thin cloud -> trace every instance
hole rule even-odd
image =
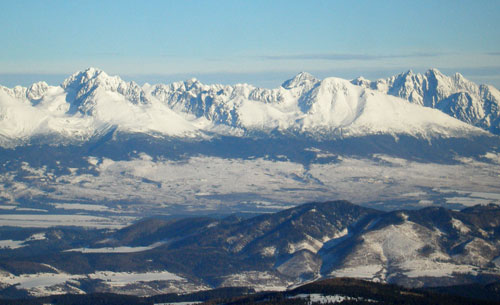
[[[260,56],[260,58],[268,60],[320,60],[343,61],[349,61],[353,60],[368,61],[384,59],[405,58],[430,57],[434,57],[439,56],[444,54],[442,53],[432,53],[420,53],[398,54],[385,54],[381,55],[359,54],[337,53],[311,53],[288,55],[272,55]]]
[[[495,56],[500,56],[500,52],[489,52],[485,54]]]

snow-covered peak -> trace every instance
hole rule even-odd
[[[324,79],[324,80],[320,82],[320,86],[327,86],[334,89],[348,90],[349,88],[353,88],[353,87],[349,80],[344,79],[336,77],[329,77]]]
[[[43,82],[38,82],[31,85],[27,90],[26,95],[28,99],[33,100],[37,100],[42,98],[49,88],[49,85],[45,82],[41,81]]]
[[[0,93],[2,92],[11,97],[20,100],[24,100],[26,97],[26,92],[27,88],[19,86],[15,86],[14,88],[9,88],[2,86],[0,86]]]
[[[408,86],[410,84],[421,81],[423,77],[422,75],[418,73],[414,73],[411,69],[407,71],[391,77],[385,80],[389,83],[392,83],[404,85]]]
[[[360,96],[363,89],[358,87],[343,79],[331,77],[323,80],[307,95],[307,99],[302,99],[300,108],[309,115],[304,120],[306,128],[313,128],[316,126],[329,127],[327,126],[343,127],[352,123],[357,117],[360,111],[359,107],[361,102]]]
[[[437,78],[437,77],[442,78],[446,78],[447,76],[442,73],[436,68],[432,68],[428,70],[425,73],[426,76],[433,76]]]
[[[103,71],[95,68],[89,68],[87,69],[76,73],[71,76],[62,83],[62,88],[67,89],[72,89],[78,91],[84,88],[90,89],[96,86],[102,86],[109,90],[110,89],[114,91],[121,85],[125,82],[118,76],[110,76]]]
[[[199,80],[195,78],[191,78],[191,79],[184,81],[184,86],[185,90],[189,91],[190,90],[198,90],[203,88],[204,86],[204,84],[199,81]]]
[[[454,85],[457,91],[459,90],[467,92],[474,95],[479,93],[479,86],[473,82],[466,79],[463,75],[459,73],[455,73],[451,78]]]
[[[77,107],[86,103],[89,101],[98,89],[104,92],[115,92],[123,96],[132,103],[144,103],[148,102],[141,87],[134,82],[125,82],[118,76],[110,76],[105,72],[99,69],[93,68],[90,68],[76,73],[71,76],[62,83],[61,87],[72,96],[74,96],[72,103]]]
[[[351,81],[351,83],[355,85],[360,86],[367,88],[371,87],[370,86],[371,81],[362,76],[359,76]]]
[[[365,78],[366,77],[360,76],[352,80],[352,82],[370,82],[370,80]]]
[[[425,104],[432,107],[439,108],[438,104],[440,100],[445,99],[454,94],[464,92],[472,96],[478,96],[479,92],[479,86],[476,84],[468,80],[460,74],[458,73],[450,77],[446,76],[436,69],[430,69],[425,74],[427,82],[426,87],[429,97]]]
[[[453,78],[457,81],[463,81],[461,82],[467,81],[463,75],[457,72],[453,75]]]
[[[300,72],[293,78],[286,81],[282,84],[282,87],[286,89],[291,89],[297,87],[311,86],[319,82],[319,79],[316,78],[312,75],[306,72]]]
[[[93,78],[99,75],[103,74],[106,76],[108,75],[102,70],[98,68],[92,67],[90,67],[85,70],[80,72],[79,74],[84,74],[89,78]]]
[[[408,70],[404,72],[399,74],[396,78],[409,79],[414,75],[414,73],[411,69],[409,70]]]

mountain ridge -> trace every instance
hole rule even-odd
[[[180,137],[206,137],[213,133],[224,135],[242,136],[249,134],[278,132],[282,134],[309,135],[316,137],[352,137],[376,134],[406,134],[419,138],[473,136],[487,133],[442,114],[444,108],[459,114],[455,117],[466,120],[455,107],[457,101],[467,103],[468,99],[467,92],[442,103],[442,112],[419,106],[415,99],[400,92],[400,97],[407,98],[415,105],[393,97],[394,92],[382,92],[378,87],[373,90],[372,83],[351,81],[331,77],[320,80],[305,72],[300,73],[276,89],[257,88],[248,84],[228,85],[205,85],[194,79],[165,85],[161,84],[140,86],[134,82],[126,82],[117,76],[109,76],[102,70],[91,68],[71,75],[59,86],[50,86],[42,82],[36,83],[28,88],[16,87],[12,89],[0,87],[0,137],[4,146],[17,146],[39,135],[58,136],[76,141],[85,141],[111,128],[125,132]],[[469,123],[475,123],[476,119],[471,119]]]
[[[500,207],[496,205],[478,206],[458,211],[435,207],[418,210],[401,210],[386,212],[359,206],[346,201],[310,202],[275,213],[245,218],[232,217],[218,218],[200,217],[164,219],[151,217],[121,229],[112,231],[55,228],[14,230],[0,227],[0,232],[11,239],[12,248],[0,249],[0,283],[6,288],[17,283],[33,295],[43,295],[56,289],[63,291],[133,293],[145,295],[222,287],[246,286],[258,290],[283,289],[319,279],[334,277],[350,277],[411,287],[426,287],[489,282],[500,279],[499,249]],[[124,286],[112,282],[124,277],[129,278]],[[134,276],[140,278],[149,273],[151,280],[133,280]],[[33,280],[38,278],[44,284],[30,286]]]

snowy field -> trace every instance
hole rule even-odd
[[[462,159],[453,164],[424,163],[375,154],[370,158],[339,157],[339,161],[328,163],[314,163],[307,166],[284,159],[279,161],[264,158],[248,159],[230,159],[200,156],[181,161],[154,159],[142,153],[138,158],[125,161],[116,161],[105,158],[89,158],[86,170],[72,169],[67,174],[57,175],[50,169],[23,164],[22,174],[12,171],[2,173],[0,177],[0,222],[5,225],[30,226],[72,225],[95,227],[118,227],[129,223],[133,218],[155,213],[169,214],[183,213],[243,211],[256,212],[274,211],[305,202],[344,199],[356,203],[381,209],[414,208],[436,205],[458,208],[479,204],[500,203],[500,159],[498,155],[488,154],[482,160]],[[67,218],[57,214],[76,215]],[[317,151],[318,156],[324,152]]]
[[[154,271],[142,273],[132,272],[122,272],[100,271],[90,274],[70,274],[62,272],[50,266],[54,271],[54,273],[47,273],[25,274],[17,275],[6,273],[0,275],[0,284],[16,285],[20,288],[25,289],[33,296],[40,296],[50,294],[63,294],[71,291],[74,293],[85,293],[78,288],[79,281],[87,279],[94,280],[100,280],[105,282],[107,286],[118,288],[140,283],[144,284],[148,282],[162,281],[187,284],[187,280],[181,277],[167,271]],[[202,286],[197,288],[203,289]]]
[[[106,228],[113,229],[120,228],[131,223],[136,218],[131,216],[122,216],[118,217],[116,216],[102,217],[86,215],[79,215],[67,214],[63,215],[49,214],[0,214],[0,223],[4,226],[29,227],[41,227],[64,226],[73,226],[95,228]]]
[[[284,280],[279,277],[275,274],[268,272],[253,271],[249,271],[238,274],[234,274],[224,277],[220,287],[251,287],[257,291],[283,291],[287,289],[294,282]]]

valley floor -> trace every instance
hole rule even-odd
[[[127,224],[132,220],[128,216],[151,214],[199,214],[226,212],[272,212],[293,206],[302,202],[349,198],[352,202],[386,210],[432,206],[460,208],[477,204],[500,203],[500,155],[490,153],[484,157],[484,161],[463,158],[452,164],[411,161],[385,155],[375,155],[371,158],[358,158],[335,156],[339,159],[330,163],[317,162],[305,165],[287,160],[270,160],[265,158],[249,159],[229,159],[213,157],[193,157],[186,161],[154,160],[144,153],[132,160],[115,161],[105,158],[89,158],[87,168],[76,168],[67,174],[56,174],[45,167],[35,167],[25,163],[20,172],[7,171],[0,174],[0,219],[4,225],[25,226],[78,225],[82,226],[111,227]],[[50,214],[80,214],[77,218],[66,221],[64,217],[55,217]],[[318,160],[329,157],[327,153],[316,151]],[[12,214],[25,214],[20,217]]]

